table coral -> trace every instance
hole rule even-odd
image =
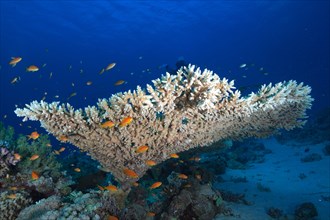
[[[187,67],[183,67],[174,75],[167,74],[153,81],[153,86],[147,85],[147,93],[139,85],[136,90],[115,94],[110,99],[100,99],[97,105],[75,110],[70,104],[61,104],[57,102],[48,103],[43,101],[33,101],[24,108],[17,108],[15,112],[17,116],[24,117],[23,121],[30,120],[38,120],[45,129],[61,141],[68,142],[89,153],[91,157],[97,160],[122,183],[129,184],[139,179],[149,168],[145,163],[148,159],[159,163],[169,158],[171,154],[181,152],[199,146],[206,146],[219,140],[228,139],[240,139],[248,137],[264,137],[272,134],[280,129],[291,129],[302,126],[305,122],[306,110],[310,108],[313,100],[310,95],[311,88],[295,81],[281,82],[274,85],[263,85],[257,93],[252,93],[246,97],[241,97],[240,91],[234,89],[234,82],[221,77],[208,70],[201,71],[192,64]],[[139,176],[135,178],[127,176],[122,170],[129,169],[135,172]],[[111,121],[118,125],[109,128],[100,125],[107,121]],[[145,153],[136,153],[136,149],[144,145],[149,147]],[[133,118],[132,122],[123,126],[121,122],[129,117]]]

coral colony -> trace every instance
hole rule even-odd
[[[96,106],[89,106],[84,109],[75,110],[70,104],[49,103],[42,101],[34,101],[24,108],[18,108],[14,111],[19,117],[24,117],[23,121],[30,120],[38,120],[44,128],[62,142],[68,142],[89,153],[93,159],[98,160],[106,170],[110,171],[122,185],[129,189],[131,184],[143,176],[149,168],[148,163],[154,162],[156,164],[175,156],[180,152],[197,147],[207,146],[219,140],[230,139],[238,139],[250,137],[265,137],[274,133],[280,129],[291,129],[302,126],[305,122],[306,110],[310,108],[313,100],[310,95],[311,88],[295,81],[281,82],[274,85],[263,85],[257,93],[252,93],[246,97],[241,97],[240,92],[234,88],[234,82],[220,77],[208,69],[203,71],[193,65],[187,67],[183,67],[174,75],[167,74],[153,81],[153,86],[147,85],[147,92],[138,86],[136,90],[115,94],[110,99],[100,99]]]

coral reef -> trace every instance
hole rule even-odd
[[[43,199],[39,201],[35,204],[28,207],[22,210],[19,214],[17,218],[17,220],[34,220],[41,219],[46,213],[60,208],[61,202],[60,197],[58,196],[52,196],[45,199]],[[56,219],[54,215],[54,218],[49,217],[48,219]]]
[[[276,219],[280,219],[283,215],[283,211],[280,209],[272,207],[271,207],[267,209],[267,214],[272,218]]]
[[[80,192],[72,192],[70,195],[69,201],[65,202],[58,196],[52,196],[45,199],[41,200],[37,203],[22,210],[17,219],[20,220],[42,219],[46,220],[65,219],[86,219],[97,220],[101,218],[96,214],[95,215],[95,210],[101,206],[99,197],[101,192],[92,192],[84,194]]]
[[[301,158],[301,162],[310,162],[319,161],[323,158],[322,157],[320,154],[316,153],[312,153],[305,156],[306,157]]]
[[[323,149],[323,151],[324,155],[329,156],[330,156],[330,144],[327,144]]]
[[[223,210],[222,204],[222,200],[221,196],[219,192],[213,190],[209,184],[201,185],[196,183],[193,188],[183,188],[179,193],[174,196],[170,198],[169,204],[163,211],[160,219],[205,219],[205,220],[214,218],[217,213],[221,210]]]
[[[48,135],[41,134],[39,138],[36,140],[29,142],[26,136],[21,135],[16,139],[15,144],[15,148],[20,154],[22,158],[21,162],[18,164],[18,168],[20,171],[22,173],[30,176],[32,170],[42,175],[56,179],[60,177],[61,175],[60,171],[61,165],[57,159],[55,153],[54,155],[53,150],[50,146],[50,141]],[[30,160],[32,155],[37,155],[40,157],[35,160]]]
[[[285,129],[289,130],[304,125],[306,116],[306,109],[310,108],[313,100],[310,95],[311,88],[295,81],[282,82],[274,85],[263,85],[257,93],[252,93],[247,97],[241,97],[240,92],[234,89],[234,83],[222,78],[208,70],[201,71],[193,65],[189,65],[178,70],[176,75],[167,74],[159,79],[153,80],[153,86],[147,85],[148,94],[138,86],[136,90],[115,94],[109,99],[100,99],[96,106],[88,106],[84,110],[80,109],[76,110],[69,104],[50,103],[34,101],[24,108],[17,108],[15,112],[17,116],[24,117],[22,121],[31,120],[38,120],[45,129],[63,142],[69,142],[90,154],[92,158],[97,160],[124,185],[128,186],[142,176],[150,168],[145,164],[145,160],[152,160],[159,163],[170,158],[171,154],[181,152],[199,146],[206,146],[216,141],[224,139],[240,139],[248,137],[264,137],[272,134],[280,129]],[[148,152],[136,153],[136,149],[141,146],[149,146]],[[116,126],[109,128],[103,128],[102,123],[112,121]],[[123,170],[127,169],[135,172],[129,178]]]
[[[246,200],[245,198],[245,194],[236,194],[229,191],[220,190],[221,197],[222,197],[224,201],[236,203],[241,203],[247,205],[251,205],[251,202]]]
[[[106,219],[108,216],[110,214],[114,216],[119,216],[121,211],[119,208],[119,206],[117,203],[115,198],[108,192],[104,192],[101,197],[100,202],[102,205],[96,209],[95,213],[102,219]]]
[[[3,220],[15,220],[21,210],[28,206],[30,203],[31,205],[31,200],[29,199],[29,195],[25,192],[24,191],[17,193],[13,194],[9,194],[9,192],[2,192],[0,195],[0,219]]]
[[[318,213],[316,208],[314,204],[310,202],[306,202],[297,206],[297,208],[295,210],[295,220],[307,220],[312,219],[317,216],[318,216]]]
[[[7,147],[8,147],[8,143],[4,141],[3,140],[0,144],[1,148],[0,146],[0,178],[5,177],[9,172],[11,168],[17,164],[20,160],[19,158],[15,157],[14,152],[12,151],[10,152]]]

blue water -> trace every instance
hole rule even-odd
[[[14,126],[22,121],[13,114],[16,105],[21,106],[33,100],[40,100],[47,91],[46,101],[57,101],[66,102],[69,95],[77,91],[77,95],[68,101],[76,107],[82,107],[95,104],[98,98],[110,97],[114,93],[136,88],[137,84],[143,86],[165,73],[165,69],[158,69],[161,65],[168,64],[174,67],[178,57],[183,56],[187,62],[213,70],[220,76],[235,80],[236,87],[294,79],[309,85],[313,88],[312,95],[315,99],[313,111],[329,105],[330,95],[329,89],[330,83],[329,65],[330,55],[330,24],[329,1],[171,1],[1,1],[0,48],[0,82],[1,118],[6,114],[5,122]],[[116,68],[99,76],[98,72],[112,62],[117,62]],[[23,57],[22,61],[13,68],[9,65],[10,57]],[[34,73],[24,71],[31,64],[39,66],[40,70]],[[22,79],[15,85],[9,82],[17,75]],[[122,79],[128,82],[120,86],[113,85],[116,81]],[[255,65],[246,69],[239,66],[244,63]],[[268,73],[268,76],[259,71],[260,66]],[[88,80],[94,83],[90,86],[85,86]],[[54,75],[49,79],[50,72]],[[58,99],[53,97],[59,95]]]

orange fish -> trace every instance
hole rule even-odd
[[[59,152],[63,152],[65,149],[65,147],[61,147],[58,151]]]
[[[104,187],[103,187],[99,185],[96,186],[102,191],[104,190]]]
[[[60,152],[56,150],[54,150],[54,154],[59,155],[60,155]]]
[[[103,188],[106,189],[110,191],[115,192],[118,190],[116,186],[112,185],[110,185]]]
[[[26,135],[30,138],[28,139],[32,139],[35,140],[39,138],[40,134],[36,131],[32,132],[30,135]]]
[[[47,147],[51,147],[52,145],[49,143],[46,144]]]
[[[101,124],[102,129],[103,128],[110,128],[114,127],[115,123],[111,121],[107,121]]]
[[[150,189],[154,189],[160,187],[162,184],[162,182],[156,182],[150,186]]]
[[[184,174],[183,175],[182,173],[177,176],[181,179],[188,179],[188,176]]]
[[[153,212],[148,212],[146,215],[149,217],[154,217],[156,214]]]
[[[197,162],[198,162],[202,159],[199,157],[194,157],[194,161]]]
[[[107,71],[113,68],[115,68],[113,67],[117,64],[115,63],[110,63],[105,69],[105,71]]]
[[[64,142],[68,141],[68,137],[64,135],[61,135],[59,138],[60,141]]]
[[[103,68],[99,73],[100,75],[104,73],[105,69]]]
[[[68,100],[73,97],[77,95],[77,94],[78,93],[75,92],[71,93],[67,99]],[[74,85],[74,84],[73,83],[73,85]]]
[[[16,199],[17,198],[16,194],[10,194],[5,197],[11,199]]]
[[[118,86],[124,84],[126,82],[123,80],[118,80],[114,85]]]
[[[138,178],[137,172],[136,174],[133,170],[131,170],[126,168],[123,170],[124,174],[125,174],[129,177],[134,178]]]
[[[13,66],[11,67],[15,67],[17,63],[18,63],[23,59],[20,57],[12,57],[10,62],[8,63],[11,65]]]
[[[21,160],[21,155],[17,153],[14,153],[14,156],[15,160]]]
[[[198,162],[202,159],[200,157],[193,157],[188,160]]]
[[[30,159],[32,161],[33,161],[39,158],[39,155],[37,154],[35,154],[31,156]]]
[[[196,179],[201,180],[202,179],[200,174],[197,174],[195,175]]]
[[[38,67],[34,65],[30,65],[30,66],[26,68],[26,71],[29,72],[35,72],[39,70],[39,68]]]
[[[155,166],[156,164],[156,162],[152,160],[147,160],[146,163],[148,166]]]
[[[31,174],[32,180],[36,180],[39,179],[39,174],[34,171],[33,170]]]
[[[20,79],[19,75],[18,77],[14,77],[11,81],[11,84],[13,84],[17,83]]]
[[[132,122],[133,118],[131,117],[127,117],[125,118],[120,122],[119,127],[123,127],[128,125]]]
[[[14,191],[18,190],[18,187],[14,186],[9,187],[9,190],[13,190]]]
[[[174,158],[179,158],[179,155],[175,153],[169,155],[171,156],[169,157]]]
[[[132,185],[136,187],[140,185],[139,184],[138,182],[134,182]]]
[[[77,172],[81,172],[80,168],[75,168],[74,171]]]
[[[141,147],[137,148],[135,152],[138,153],[142,153],[147,151],[148,150],[148,146],[144,146],[146,145],[142,146],[139,146]]]
[[[107,219],[108,220],[119,220],[116,216],[110,215],[109,215]]]

